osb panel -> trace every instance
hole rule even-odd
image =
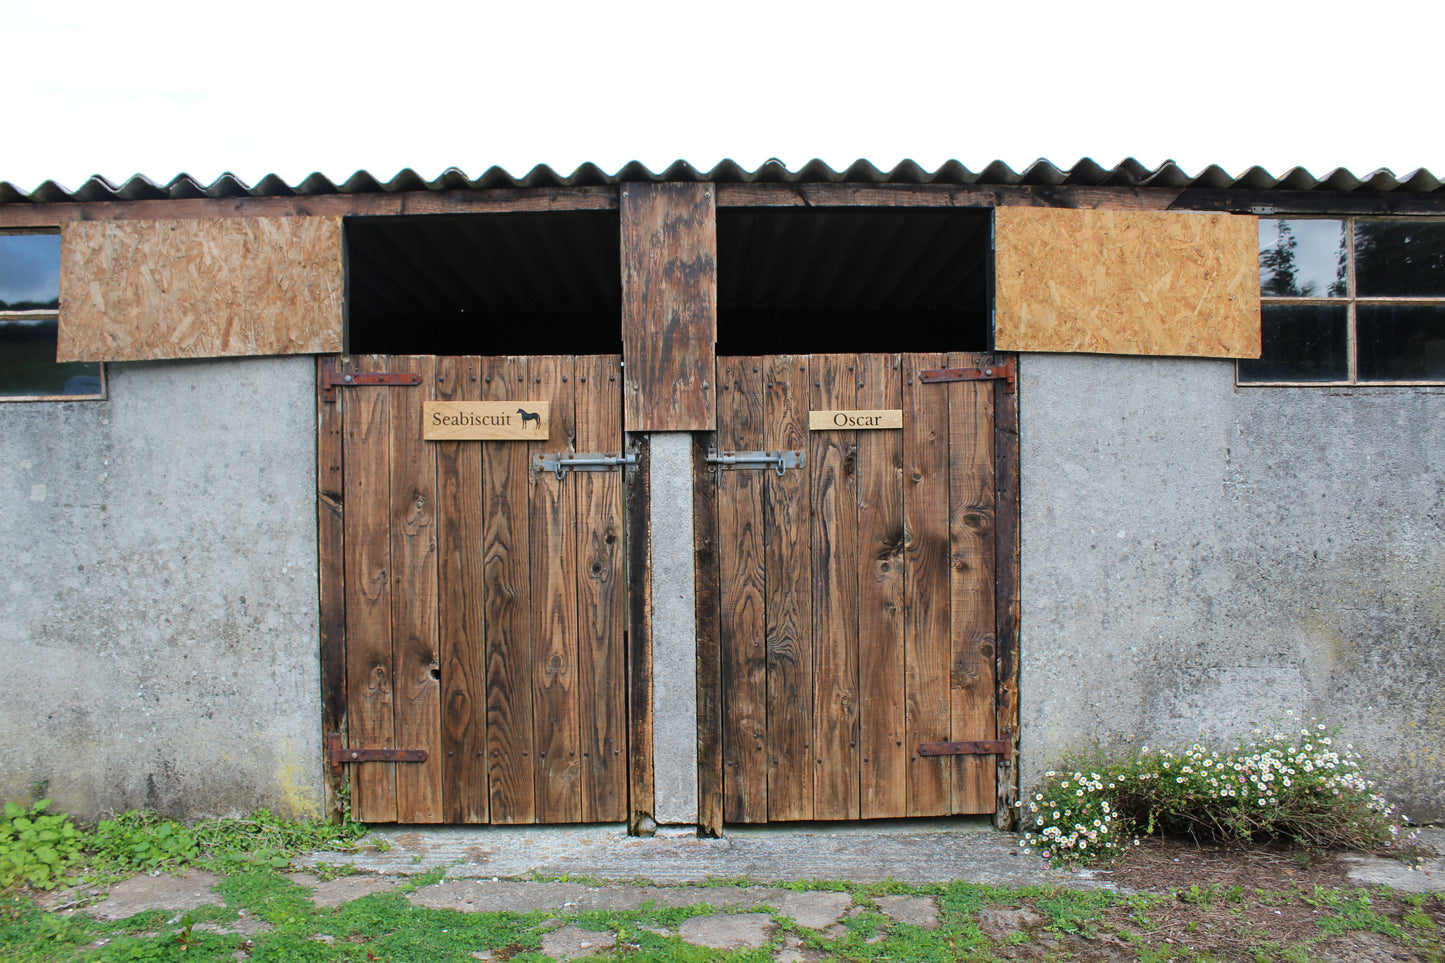
[[[73,222],[62,225],[61,278],[58,359],[64,361],[105,361],[338,352],[342,349],[343,285],[342,228],[339,216],[189,220],[150,220]]]
[[[996,350],[1245,358],[1259,358],[1261,344],[1256,217],[1221,214],[1135,212],[1014,207],[996,209]]]

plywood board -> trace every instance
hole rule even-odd
[[[77,221],[62,225],[61,280],[58,361],[109,361],[338,352],[342,350],[343,284],[342,227],[339,216],[186,220]]]
[[[1260,340],[1257,217],[1239,215],[1056,209],[1012,207],[995,210],[996,282],[995,348],[1000,351],[1061,352],[1235,358],[1259,358]]]
[[[625,362],[624,404],[626,431],[666,431],[713,430],[716,421],[714,379],[717,314],[717,269],[714,191],[711,184],[657,183],[627,183],[621,196],[622,332]]]

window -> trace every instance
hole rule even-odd
[[[1445,221],[1401,218],[1260,219],[1259,228],[1263,357],[1238,363],[1239,384],[1445,384]]]
[[[103,374],[99,363],[57,363],[56,358],[59,304],[60,241],[59,234],[0,234],[0,400],[29,400],[89,398],[103,397]]]

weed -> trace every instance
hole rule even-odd
[[[1180,752],[1144,748],[1136,755],[1107,757],[1098,752],[1074,759],[1066,770],[1047,773],[1044,783],[1019,804],[1026,832],[1020,843],[1055,863],[1084,863],[1115,860],[1143,835],[1159,834],[1223,840],[1283,839],[1318,847],[1341,846],[1376,850],[1409,843],[1398,839],[1402,820],[1362,773],[1359,755],[1349,746],[1336,746],[1337,731],[1320,725],[1300,729],[1297,735],[1256,730],[1256,738],[1224,753],[1196,744]]]
[[[448,867],[447,865],[441,865],[412,877],[405,883],[398,887],[398,892],[408,893],[420,888],[437,884],[445,878]]]
[[[322,881],[330,881],[355,874],[360,871],[352,864],[332,864],[323,861],[319,861],[307,868],[310,873]]]
[[[67,868],[79,858],[82,846],[82,835],[66,814],[48,813],[49,799],[41,799],[28,808],[14,802],[7,802],[0,818],[0,890],[7,890],[17,883],[26,883],[38,889],[52,889],[59,885]]]
[[[199,856],[200,851],[194,835],[178,822],[161,818],[151,811],[130,811],[99,822],[88,841],[101,871],[172,869],[189,864]]]
[[[1320,902],[1333,912],[1316,922],[1323,932],[1333,935],[1342,935],[1353,930],[1365,930],[1396,938],[1403,937],[1403,930],[1374,909],[1373,902],[1369,894],[1361,889],[1351,895],[1333,891],[1325,891],[1328,897]]]

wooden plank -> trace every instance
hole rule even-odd
[[[344,518],[347,663],[347,745],[354,748],[395,748],[391,617],[390,470],[391,439],[389,395],[384,389],[357,392],[343,402],[346,513]],[[353,813],[362,822],[395,822],[397,818],[394,763],[352,765]],[[388,359],[383,356],[355,358],[358,371],[383,370]]]
[[[858,506],[856,464],[856,431],[811,431],[809,461],[813,522],[812,543],[814,687],[814,819],[859,819],[858,682]],[[810,407],[814,409],[856,408],[858,371],[856,355],[813,355],[810,365]]]
[[[423,765],[401,765],[396,768],[397,817],[400,822],[431,823],[442,821],[442,758],[440,688],[437,629],[436,467],[433,449],[421,438],[422,403],[435,382],[433,357],[393,356],[392,371],[421,373],[421,386],[366,389],[390,394],[392,451],[391,462],[392,649],[395,702],[395,733],[397,748],[426,750],[430,756]]]
[[[578,822],[581,818],[581,770],[579,724],[577,593],[577,490],[575,477],[557,478],[553,472],[530,473],[532,626],[533,630],[532,676],[536,756],[534,772],[538,822],[549,823]],[[532,396],[552,402],[552,430],[547,442],[528,443],[529,454],[573,450],[576,424],[573,396],[573,363],[570,357],[532,357],[529,362]]]
[[[494,823],[528,823],[536,821],[533,763],[532,627],[531,622],[529,471],[527,445],[515,443],[483,444],[484,557],[483,562],[484,634],[486,649],[488,794],[490,819]],[[525,358],[482,358],[482,396],[497,400],[520,398],[529,390],[529,365]]]
[[[650,526],[650,449],[644,435],[639,441],[637,465],[625,470],[628,599],[627,607],[628,813],[629,833],[640,834],[651,820],[655,805],[654,732],[652,685]]]
[[[626,802],[625,659],[623,632],[625,597],[625,544],[623,523],[622,472],[578,472],[574,486],[577,490],[577,611],[579,667],[577,687],[580,718],[582,821],[587,822],[619,822],[625,819]],[[620,358],[615,356],[591,356],[576,358],[576,445],[580,451],[622,452]]]
[[[767,679],[762,482],[758,472],[741,470],[717,472],[718,535],[720,550],[720,637],[723,699],[724,815],[728,822],[763,822],[768,818]],[[753,449],[762,436],[764,394],[760,358],[725,358],[718,361],[719,393],[718,446],[724,449]]]
[[[812,820],[814,809],[813,701],[814,697],[810,493],[810,475],[806,469],[786,471],[781,477],[771,471],[763,472],[765,537],[764,564],[768,707],[768,813],[771,820]],[[770,450],[809,450],[809,433],[806,427],[809,392],[808,356],[780,356],[761,359],[766,380],[762,448]]]
[[[205,220],[73,222],[62,225],[61,292],[57,354],[59,361],[106,361],[339,352],[342,348],[344,283],[341,218],[248,218],[223,221]]]
[[[1000,734],[1009,732],[1013,747],[1010,753],[997,759],[997,804],[994,823],[1001,829],[1014,829],[1017,820],[1018,780],[1020,617],[1020,547],[1021,543],[1018,393],[1006,393],[1002,382],[994,382],[994,435],[996,491],[996,573],[995,582],[997,726]]]
[[[451,823],[488,822],[486,706],[487,702],[483,598],[485,531],[483,520],[482,445],[455,441],[433,445],[436,464],[438,565],[438,636],[441,679],[442,788],[444,821]],[[482,367],[479,357],[436,358],[435,396],[444,401],[470,401],[480,398]]]
[[[335,356],[322,356],[317,358],[317,382],[316,395],[318,430],[317,457],[317,515],[319,582],[319,622],[323,733],[346,732],[345,558],[343,498],[343,421],[340,401],[330,402],[323,400],[322,373],[337,363]],[[339,816],[339,794],[344,780],[327,777],[327,812]]]
[[[715,204],[711,183],[626,183],[621,194],[622,338],[626,362],[624,392],[626,430],[633,431],[713,430],[716,421],[714,379],[717,307]]]
[[[260,217],[319,217],[507,213],[617,209],[618,193],[614,186],[589,186],[585,187],[510,188],[358,194],[332,194],[265,197],[166,199],[128,201],[62,202],[0,205],[0,228],[57,226],[76,221],[203,219]]]
[[[918,371],[944,366],[942,354],[906,354],[901,357],[905,416],[904,449],[905,598],[904,629],[907,730],[905,745],[909,750],[908,809],[911,816],[945,815],[952,811],[951,764],[946,757],[920,757],[914,750],[920,742],[950,741],[951,711],[949,672],[951,653],[950,632],[948,482],[948,418],[946,398],[941,398],[936,386],[919,382]]]
[[[860,816],[864,818],[890,818],[906,816],[910,748],[906,741],[904,628],[904,557],[905,535],[903,514],[902,431],[858,433],[859,550],[858,555],[859,658]],[[902,374],[898,355],[867,354],[859,357],[858,404],[902,407]]]
[[[993,384],[982,381],[941,384],[947,399],[949,450],[950,583],[952,652],[950,673],[952,741],[971,741],[996,739],[995,710],[995,481],[993,447]],[[994,755],[956,755],[953,762],[954,812],[974,814],[993,813],[996,807],[996,763]],[[989,365],[993,359],[975,354],[953,354],[946,361],[951,368]]]
[[[719,624],[720,589],[719,580],[718,521],[715,480],[705,466],[710,440],[704,432],[693,435],[693,456],[694,564],[697,652],[697,698],[699,781],[699,830],[704,836],[721,836],[724,821],[723,736],[723,703]]]
[[[995,345],[1000,351],[1056,351],[1135,355],[1258,358],[1261,350],[1257,218],[1218,214],[1056,210],[1008,208],[995,212],[996,282]]]
[[[755,183],[751,184],[717,184],[718,207],[825,207],[836,206],[986,208],[1011,206],[1135,210],[1162,210],[1174,203],[1181,193],[1177,188],[1084,187],[1069,185],[987,185],[971,186],[936,184]]]

